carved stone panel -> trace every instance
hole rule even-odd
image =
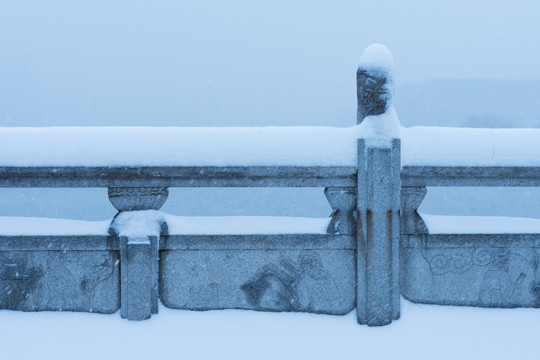
[[[161,251],[161,270],[160,293],[163,304],[170,308],[196,310],[223,309],[229,308],[268,311],[295,311],[334,314],[346,314],[355,307],[355,261],[354,250],[239,250],[185,251]]]
[[[105,313],[112,313],[118,310],[120,301],[119,286],[118,256],[116,252],[106,251],[1,251],[0,256],[0,309],[31,311],[75,311]]]
[[[448,305],[462,305],[509,308],[516,307],[540,307],[540,248],[533,246],[499,246],[502,244],[486,244],[485,240],[476,244],[472,241],[466,241],[466,246],[438,246],[432,242],[423,246],[402,248],[402,276],[401,287],[403,295],[408,299],[415,302]],[[439,234],[438,238],[445,238]]]

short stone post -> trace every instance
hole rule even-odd
[[[385,325],[400,317],[399,261],[399,248],[400,174],[401,170],[400,153],[399,122],[392,105],[393,95],[393,65],[392,54],[382,45],[372,45],[365,50],[361,57],[357,75],[358,105],[358,122],[361,128],[362,136],[358,143],[358,220],[357,289],[357,318],[359,323],[374,326]]]
[[[157,302],[155,303],[156,311],[153,311],[154,300],[153,269],[153,262],[158,259],[152,252],[152,243],[157,243],[157,239],[148,237],[138,237],[120,236],[120,260],[121,282],[121,317],[131,320],[144,320],[150,318],[152,313],[157,313]]]
[[[158,291],[159,271],[159,237],[167,232],[167,226],[159,213],[145,210],[158,210],[165,202],[168,196],[168,188],[109,188],[109,198],[111,202],[119,212],[111,224],[110,233],[119,241],[120,253],[121,287],[121,316],[130,320],[143,320],[158,312],[158,305],[159,295]]]

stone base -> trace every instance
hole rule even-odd
[[[105,313],[114,313],[120,308],[120,284],[118,264],[118,253],[114,251],[0,251],[0,309],[4,309],[28,311],[71,311]]]
[[[347,314],[355,308],[355,250],[346,249],[340,250],[179,250],[161,251],[160,256],[160,271],[161,275],[160,288],[161,301],[167,307],[177,309],[199,310],[222,309],[247,309],[267,311],[294,311],[333,314]]]
[[[414,302],[444,305],[461,305],[504,308],[525,307],[540,307],[540,234],[472,234],[467,235],[436,235],[410,236],[402,235],[401,260],[401,290],[404,297]]]

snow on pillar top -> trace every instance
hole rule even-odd
[[[372,44],[365,49],[360,58],[357,73],[357,92],[358,102],[357,121],[359,125],[367,116],[374,116],[383,114],[393,105],[394,83],[394,70],[393,55],[384,45],[376,44]]]

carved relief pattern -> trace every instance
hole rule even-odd
[[[31,311],[50,310],[85,311],[90,312],[104,312],[108,313],[116,311],[119,304],[117,258],[116,254],[106,251],[85,252],[81,251],[44,251],[42,252],[0,252],[0,308],[6,309]]]
[[[355,303],[354,280],[354,252],[347,250],[332,250],[328,251],[316,250],[242,250],[222,251],[162,251],[160,264],[162,277],[160,284],[161,302],[169,308],[198,310],[231,308],[270,311],[296,311],[333,314],[346,314],[352,310]]]
[[[429,269],[434,276],[434,281],[441,283],[455,284],[454,277],[459,276],[459,284],[452,286],[460,286],[466,289],[471,296],[477,296],[477,305],[490,307],[497,306],[507,307],[526,306],[540,306],[540,281],[539,256],[535,249],[481,248],[431,248],[422,250],[422,255],[429,265]]]
[[[302,311],[315,312],[319,309],[318,302],[329,303],[339,303],[341,298],[338,288],[323,266],[322,262],[316,255],[302,255],[295,261],[288,258],[282,259],[279,264],[265,265],[253,279],[240,287],[251,305],[258,310],[283,311]]]
[[[160,187],[111,187],[108,192],[109,196],[118,196],[135,195],[139,195],[143,196],[148,195],[162,195],[168,192],[168,188]]]

